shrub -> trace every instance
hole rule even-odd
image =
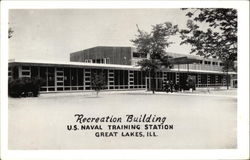
[[[43,81],[39,78],[28,78],[24,77],[26,78],[10,79],[9,78],[8,87],[8,93],[10,97],[24,97],[31,96],[38,97],[39,95],[40,89],[42,82]]]

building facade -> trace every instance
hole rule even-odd
[[[24,77],[35,78],[40,77],[43,81],[41,92],[54,92],[77,91],[92,90],[91,81],[94,74],[102,72],[105,78],[106,88],[108,90],[127,90],[150,89],[152,80],[148,74],[140,70],[140,66],[136,66],[136,62],[146,57],[146,55],[141,55],[136,52],[135,48],[131,47],[96,47],[76,52],[70,54],[70,62],[57,62],[27,61],[15,60],[9,61],[9,78],[15,79]],[[221,86],[227,86],[227,76],[222,70],[223,63],[222,63],[216,59],[205,59],[198,56],[184,55],[188,59],[196,60],[196,63],[186,64],[176,64],[170,68],[163,68],[157,71],[155,80],[156,88],[157,90],[161,90],[164,82],[170,80],[177,84],[182,83],[186,83],[187,77],[191,76],[195,78],[196,87]],[[183,57],[183,54],[169,53],[167,54],[172,58],[179,58]],[[235,75],[235,73],[230,72],[229,75]]]

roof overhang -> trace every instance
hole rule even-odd
[[[28,65],[33,66],[31,65],[38,66],[52,66],[65,67],[69,66],[74,67],[83,67],[94,68],[111,69],[119,69],[138,70],[141,68],[138,66],[123,65],[111,64],[102,64],[94,63],[76,62],[68,62],[46,61],[47,62],[36,60],[13,60],[9,61],[10,66],[12,64],[19,64]]]

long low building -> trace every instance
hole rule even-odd
[[[131,47],[105,47],[96,47],[73,53],[70,54],[70,62],[64,62],[49,61],[43,62],[44,61],[11,60],[9,62],[9,78],[18,79],[16,78],[29,77],[31,78],[36,77],[43,79],[43,83],[41,89],[42,92],[54,92],[73,91],[92,90],[91,81],[94,74],[102,72],[106,80],[106,90],[118,90],[151,89],[152,78],[149,77],[145,72],[140,70],[140,67],[136,65],[137,62],[146,57],[136,52],[135,48]],[[186,55],[173,53],[167,53],[176,63],[170,68],[163,68],[157,71],[155,81],[156,89],[160,91],[163,87],[163,83],[169,80],[177,84],[186,83],[187,77],[191,76],[195,78],[196,87],[219,86],[226,86],[227,82],[226,73],[222,72],[222,67],[223,65],[219,60],[211,58],[207,59],[197,56]],[[229,72],[230,77],[237,74],[233,72]],[[236,80],[231,78],[231,83]]]

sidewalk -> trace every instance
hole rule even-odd
[[[230,90],[224,89],[217,89],[217,90],[205,88],[198,88],[194,91],[188,91],[168,93],[159,91],[156,91],[154,95],[182,95],[201,96],[216,96],[231,97],[236,98],[237,96],[237,89],[228,89]],[[148,95],[153,95],[152,92],[153,91],[137,90],[122,90],[120,91],[104,90],[100,92],[99,93],[100,96],[105,95]],[[71,92],[55,93],[51,93],[41,94],[40,97],[52,97],[71,96],[85,96],[87,97],[92,96],[96,96],[96,92],[94,91],[80,91],[76,92]]]

